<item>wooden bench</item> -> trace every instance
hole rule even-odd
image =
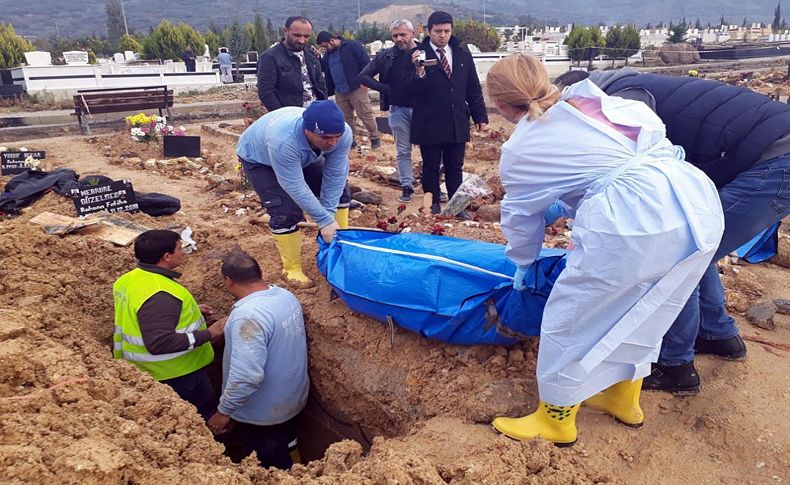
[[[169,120],[172,116],[170,109],[173,105],[173,91],[164,86],[153,86],[149,87],[125,88],[90,89],[79,90],[73,98],[75,112],[71,114],[77,117],[82,134],[90,134],[90,127],[85,117],[93,114],[141,111],[154,109],[158,110],[160,117],[165,110]]]

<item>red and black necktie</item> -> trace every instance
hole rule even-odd
[[[437,51],[439,55],[439,58],[442,68],[449,80],[451,76],[452,72],[445,54],[444,48],[438,48]]]

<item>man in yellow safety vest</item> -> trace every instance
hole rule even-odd
[[[115,313],[114,358],[128,360],[160,382],[171,386],[180,397],[194,405],[205,420],[215,411],[217,402],[215,393],[204,369],[215,357],[210,341],[224,333],[225,318],[207,327],[201,310],[211,312],[207,307],[200,307],[189,291],[176,281],[182,275],[173,270],[182,263],[184,255],[179,234],[169,230],[151,230],[143,233],[136,239],[134,249],[138,267],[122,275],[113,285]]]

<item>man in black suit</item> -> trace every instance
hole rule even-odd
[[[471,116],[479,131],[483,131],[488,122],[482,91],[471,53],[452,34],[453,17],[446,12],[436,11],[430,15],[427,25],[428,35],[413,53],[412,60],[415,66],[415,73],[410,84],[415,96],[411,127],[411,143],[419,145],[423,161],[422,172],[423,191],[433,195],[431,211],[435,215],[441,211],[440,200],[439,168],[443,161],[448,195],[452,197],[461,184],[462,180],[465,145],[470,139],[469,117]],[[460,217],[469,217],[463,212]]]

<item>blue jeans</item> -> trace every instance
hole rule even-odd
[[[682,365],[694,360],[694,344],[697,337],[708,340],[723,340],[737,336],[739,332],[734,320],[726,311],[723,287],[716,266],[717,261],[746,243],[752,238],[776,222],[790,214],[790,153],[779,157],[759,163],[738,176],[719,190],[725,221],[724,233],[719,248],[697,287],[671,327],[664,337],[658,364],[667,366]]]
[[[390,106],[388,120],[394,136],[397,155],[396,154],[397,168],[401,187],[413,187],[414,180],[411,156],[412,150],[412,145],[410,141],[410,133],[412,108],[400,106]]]

